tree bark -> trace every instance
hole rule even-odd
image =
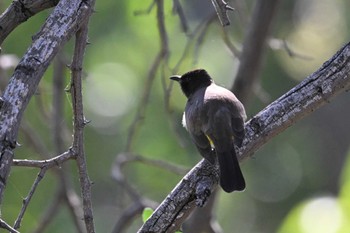
[[[44,73],[54,57],[66,41],[70,39],[91,14],[94,1],[92,0],[81,1],[69,0],[61,0],[48,18],[38,34],[34,36],[32,45],[28,49],[16,68],[8,84],[0,101],[0,194],[0,203],[1,203],[7,179],[10,172],[15,149],[18,131],[21,119],[25,109],[30,99],[35,92]]]
[[[278,99],[269,105],[246,123],[246,136],[241,147],[238,151],[238,156],[240,161],[249,157],[263,145],[272,138],[296,122],[327,103],[338,94],[350,90],[350,42],[341,49],[318,70]],[[195,205],[202,206],[212,191],[216,188],[218,179],[218,167],[212,166],[203,159],[185,176],[154,212],[152,215],[138,231],[139,233],[152,232],[173,232],[179,229],[184,220],[194,209]]]

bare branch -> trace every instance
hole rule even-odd
[[[224,42],[230,51],[232,55],[232,56],[239,57],[240,55],[239,49],[232,43],[226,30],[223,27],[222,34],[222,38]]]
[[[41,11],[51,7],[56,6],[59,1],[57,0],[14,0],[11,4],[0,17],[0,46],[5,39],[18,25],[27,20],[32,16]]]
[[[18,233],[20,232],[14,229],[8,224],[4,221],[5,220],[0,219],[0,228],[6,229],[7,230],[11,233]]]
[[[125,152],[130,152],[134,138],[140,124],[144,118],[145,113],[148,103],[152,86],[156,76],[156,73],[160,65],[162,64],[163,60],[167,60],[168,55],[169,51],[168,46],[168,37],[165,25],[164,14],[164,0],[155,0],[157,7],[157,18],[158,30],[160,38],[161,45],[160,46],[160,50],[157,55],[152,64],[147,76],[144,89],[142,94],[141,101],[137,109],[138,110],[130,127],[128,131],[127,142]]]
[[[16,166],[30,167],[45,168],[50,168],[55,166],[59,166],[65,162],[66,161],[75,158],[75,155],[72,150],[69,150],[53,158],[45,160],[30,160],[24,159],[26,160],[14,159],[13,161],[13,165]]]
[[[149,14],[152,10],[156,4],[156,0],[152,0],[151,4],[149,6],[146,10],[140,10],[134,11],[134,15],[136,16],[145,14]]]
[[[256,1],[250,25],[249,25],[247,33],[245,37],[242,51],[240,55],[240,63],[235,80],[234,85],[231,89],[244,104],[248,102],[251,95],[252,86],[254,86],[258,77],[262,60],[264,49],[266,46],[266,42],[269,31],[279,0],[273,0],[269,1]]]
[[[56,153],[61,153],[64,149],[66,143],[65,139],[69,138],[68,134],[68,130],[65,123],[64,118],[64,101],[65,97],[64,88],[64,83],[65,77],[64,72],[67,66],[67,63],[64,58],[63,52],[60,52],[56,57],[54,64],[53,85],[53,108],[50,119],[53,126],[53,139]],[[67,205],[72,217],[72,219],[75,225],[77,233],[85,233],[85,226],[81,220],[81,216],[83,216],[83,210],[81,201],[78,195],[75,191],[71,186],[70,181],[70,173],[68,169],[63,165],[61,169],[57,169],[57,176],[59,183],[58,191],[59,195],[53,201],[53,206],[58,202],[63,201]],[[44,225],[50,220],[45,214],[42,220],[42,224]],[[38,230],[44,229],[40,224]],[[51,208],[46,211],[50,214]]]
[[[216,12],[217,12],[218,17],[222,25],[222,26],[226,26],[230,25],[230,21],[228,17],[227,12],[228,10],[232,11],[234,10],[230,5],[229,7],[228,3],[223,0],[211,0]]]
[[[18,130],[23,113],[30,99],[36,90],[41,79],[48,66],[60,48],[78,29],[80,24],[85,21],[87,17],[91,14],[91,9],[93,0],[78,1],[68,0],[61,0],[46,21],[41,30],[33,39],[33,42],[17,66],[13,75],[2,97],[3,104],[0,110],[0,123],[1,121],[0,133],[0,204],[5,189],[5,185],[10,171],[13,158],[13,151],[16,146],[16,142]]]
[[[30,190],[29,193],[26,198],[24,198],[22,207],[20,212],[16,220],[15,219],[14,229],[19,229],[25,212],[29,204],[34,193],[40,182],[44,176],[47,170],[47,168],[42,168],[38,174],[37,177]]]
[[[311,60],[314,58],[310,56],[304,54],[298,53],[291,49],[286,40],[282,39],[272,38],[268,41],[268,43],[271,49],[280,50],[285,50],[290,57],[302,59],[307,60]]]
[[[272,103],[246,123],[246,135],[241,148],[237,151],[240,161],[250,156],[269,140],[299,120],[330,101],[330,99],[340,93],[350,89],[350,42],[340,50],[318,70],[288,92]],[[205,192],[209,196],[212,191],[216,188],[218,179],[218,167],[211,166],[208,162],[202,160],[184,177],[141,228],[138,232],[172,232],[176,230],[172,226],[181,226],[178,221],[183,222],[183,216],[189,215],[194,206],[195,201],[200,207],[205,199]]]
[[[177,13],[178,14],[183,32],[187,33],[189,28],[187,20],[181,4],[179,0],[173,0],[173,11]]]
[[[81,193],[83,202],[84,219],[86,227],[87,233],[94,233],[95,231],[92,207],[91,182],[88,175],[87,168],[86,159],[84,149],[84,127],[87,123],[83,111],[82,82],[82,74],[83,58],[88,38],[88,20],[86,20],[76,34],[75,49],[71,66],[72,73],[71,90],[74,119],[73,149],[77,156],[76,160],[79,173],[79,177],[81,189]]]

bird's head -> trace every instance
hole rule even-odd
[[[182,75],[182,76],[178,75],[174,75],[170,77],[170,79],[179,82],[180,85],[183,92],[187,98],[188,98],[194,93],[201,88],[206,87],[212,84],[213,82],[212,78],[210,76],[205,69],[197,69],[188,72]]]

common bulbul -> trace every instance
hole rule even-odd
[[[220,86],[216,85],[208,73],[202,68],[187,72],[181,76],[177,75],[171,76],[170,79],[177,81],[180,85],[183,93],[188,99],[183,117],[183,124],[189,133],[200,154],[206,159],[213,164],[216,160],[215,155],[219,163],[220,173],[220,184],[224,191],[229,192],[236,191],[241,191],[245,189],[245,181],[240,168],[236,155],[234,144],[241,146],[245,134],[244,123],[246,116],[245,110],[243,105],[232,92]]]

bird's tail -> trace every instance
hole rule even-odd
[[[224,191],[229,192],[237,191],[241,191],[245,189],[245,181],[238,162],[234,148],[233,147],[231,151],[223,152],[217,152],[217,154],[220,170],[220,184]]]

